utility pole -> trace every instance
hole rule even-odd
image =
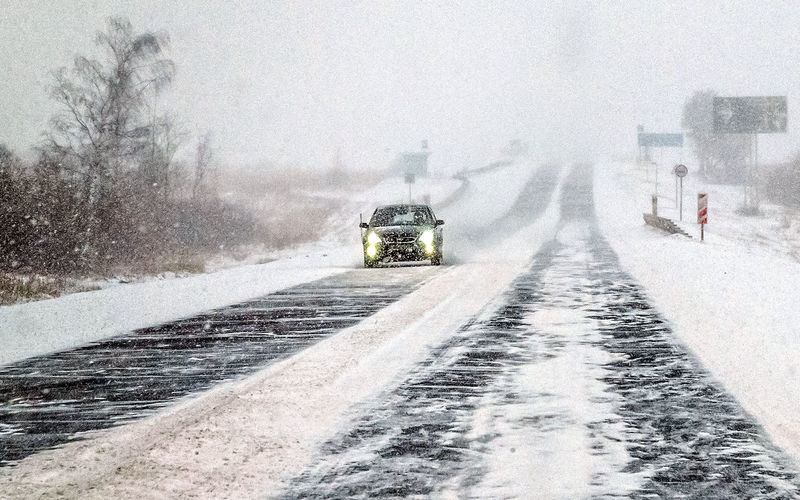
[[[653,165],[655,173],[655,195],[658,196],[658,166],[657,162],[654,161],[650,163]]]
[[[754,147],[755,151],[754,155],[753,178],[753,187],[754,207],[757,213],[758,212],[760,203],[759,182],[758,177],[758,133],[754,133]]]

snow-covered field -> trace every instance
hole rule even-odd
[[[706,185],[689,176],[684,181],[684,227],[694,238],[667,235],[643,223],[642,213],[650,211],[652,184],[647,182],[647,172],[632,164],[606,162],[595,167],[595,202],[602,229],[624,266],[647,290],[655,304],[672,324],[680,337],[702,362],[749,411],[761,421],[774,440],[800,461],[800,264],[796,259],[796,239],[781,236],[781,231],[795,226],[781,218],[783,212],[777,207],[765,205],[765,216],[753,218],[736,215],[735,210],[741,202],[741,189],[728,186]],[[695,225],[697,192],[709,193],[709,219],[703,244],[699,240],[699,228]],[[659,214],[663,216],[675,216],[673,186],[661,181]]]

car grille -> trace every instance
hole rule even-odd
[[[416,240],[416,236],[412,235],[409,236],[405,235],[385,235],[384,238],[385,243],[389,245],[404,245],[413,244]]]

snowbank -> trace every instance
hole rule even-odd
[[[698,186],[709,193],[709,219],[705,242],[701,243],[696,225],[686,222],[682,225],[696,237],[669,236],[643,224],[642,213],[650,210],[650,187],[638,166],[606,162],[595,167],[595,198],[598,216],[603,232],[618,255],[624,268],[643,284],[656,305],[673,325],[676,333],[749,412],[759,419],[776,442],[800,461],[800,297],[800,264],[779,250],[780,246],[766,245],[759,234],[770,231],[771,220],[736,218],[734,211],[740,199],[729,187]],[[684,184],[684,221],[695,219],[697,187],[691,180]],[[661,200],[662,205],[674,205],[673,200]],[[665,207],[658,212],[672,216]]]
[[[178,319],[198,312],[237,303],[275,291],[343,271],[345,269],[327,266],[323,259],[297,259],[235,268],[213,273],[178,279],[161,280],[117,286],[108,289],[69,295],[54,299],[0,308],[0,365],[29,357],[61,350],[147,326]]]

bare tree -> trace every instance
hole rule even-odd
[[[77,55],[71,70],[61,68],[53,73],[54,83],[51,88],[51,95],[61,106],[61,111],[51,119],[52,129],[43,148],[50,156],[61,157],[61,167],[82,178],[83,195],[92,209],[86,233],[95,232],[100,222],[98,208],[111,185],[125,171],[148,162],[155,168],[153,149],[156,139],[156,119],[149,104],[172,80],[174,73],[174,63],[163,57],[163,50],[169,41],[164,33],[135,33],[129,21],[121,18],[110,18],[106,30],[97,34],[96,43],[105,52],[102,61]]]
[[[689,130],[688,136],[692,140],[694,149],[702,174],[707,178],[722,182],[735,182],[745,180],[751,147],[751,140],[749,135],[728,134],[718,134],[713,131],[713,99],[717,94],[712,90],[696,91],[684,104],[682,116],[682,127]]]
[[[192,198],[196,200],[209,188],[207,184],[212,174],[213,159],[212,136],[210,132],[207,132],[199,138],[196,148],[194,171],[194,179],[192,191]]]
[[[217,198],[211,133],[200,136],[193,161],[182,163],[174,159],[186,136],[175,118],[159,108],[159,94],[174,76],[174,64],[164,56],[166,34],[136,33],[125,19],[110,19],[106,29],[95,38],[101,50],[97,60],[78,55],[71,67],[54,72],[51,94],[60,106],[35,160],[29,165],[0,143],[0,270],[18,272],[39,271],[109,273],[121,268],[157,269],[174,261],[176,255],[191,256],[252,240],[260,230],[252,216],[243,209]]]
[[[148,154],[142,164],[142,178],[144,185],[150,187],[149,191],[154,195],[160,193],[165,204],[169,201],[177,176],[177,168],[174,162],[174,157],[178,150],[185,142],[187,135],[174,117],[169,114],[156,118],[151,127],[151,136]]]
[[[9,175],[21,165],[21,160],[4,144],[0,142],[0,174],[9,174]]]

